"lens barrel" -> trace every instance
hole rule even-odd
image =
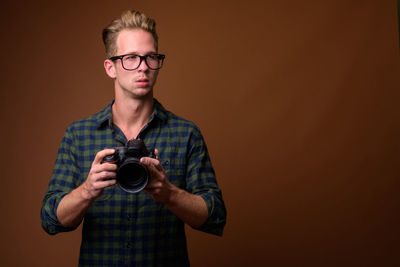
[[[117,182],[121,189],[129,193],[135,193],[139,192],[145,188],[148,182],[149,175],[146,167],[140,163],[137,158],[127,158],[119,167],[117,171]]]

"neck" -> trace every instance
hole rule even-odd
[[[153,111],[154,102],[152,94],[148,96],[143,98],[138,99],[132,98],[115,98],[115,101],[112,107],[113,123],[117,125],[121,129],[128,140],[137,137],[141,130],[147,123]]]

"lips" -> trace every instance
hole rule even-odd
[[[136,84],[140,87],[145,87],[149,85],[149,80],[145,78],[141,78],[137,80],[136,79]]]

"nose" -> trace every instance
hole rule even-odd
[[[146,59],[147,58],[141,58],[141,60],[139,64],[139,68],[138,66],[137,70],[144,71],[145,71],[149,69],[146,62],[145,63]]]

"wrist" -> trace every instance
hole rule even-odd
[[[78,192],[79,195],[82,200],[86,202],[91,202],[95,200],[95,198],[88,188],[86,182],[81,185],[81,186],[77,188]]]
[[[164,204],[167,206],[172,207],[178,204],[179,202],[180,197],[181,199],[182,194],[184,194],[184,190],[181,189],[177,187],[172,184],[170,184],[170,191],[169,195]]]

